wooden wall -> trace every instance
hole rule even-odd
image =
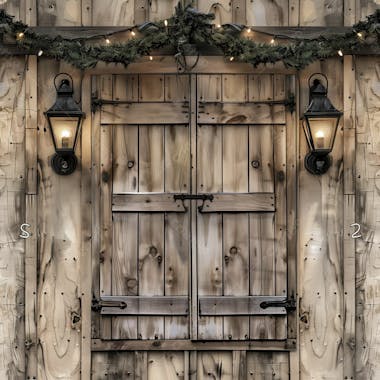
[[[331,84],[329,94],[335,106],[345,111],[345,121],[352,131],[339,130],[333,154],[334,164],[324,177],[313,177],[304,170],[303,163],[306,147],[303,132],[299,132],[299,216],[298,283],[300,300],[299,351],[292,360],[300,363],[300,379],[334,379],[352,378],[363,380],[380,378],[380,255],[379,218],[380,134],[380,59],[371,57],[357,57],[352,63],[352,73],[341,59],[333,59],[311,65],[299,74],[300,92],[299,111],[303,112],[307,99],[307,79],[310,73],[322,71],[330,78]],[[60,178],[53,173],[48,161],[53,150],[42,112],[49,107],[53,96],[52,79],[57,72],[66,71],[75,76],[76,95],[80,94],[80,73],[64,64],[41,58],[37,69],[32,58],[27,66],[24,58],[1,58],[0,63],[0,378],[24,379],[28,376],[40,379],[80,379],[80,318],[79,259],[81,240],[81,221],[80,198],[81,168],[70,177]],[[215,10],[212,0],[197,0],[200,10],[217,12],[217,22],[240,21],[255,25],[349,25],[371,13],[380,6],[378,0],[340,0],[323,2],[307,0],[259,0],[235,1],[221,0]],[[149,18],[156,19],[170,16],[176,0],[152,1],[150,8],[141,0],[112,0],[107,7],[104,0],[2,0],[0,7],[31,24],[76,26],[85,25],[126,25]],[[357,222],[362,225],[362,238],[356,240],[356,375],[347,375],[344,353],[350,343],[347,337],[345,286],[350,279],[343,277],[349,272],[345,266],[344,244],[351,241],[349,223]],[[258,354],[247,357],[247,371],[253,367],[265,379],[273,370],[279,380],[287,377],[286,359],[280,354]],[[352,200],[345,181],[349,177],[343,162],[347,141],[345,135],[356,141],[356,171],[353,197],[356,201],[356,219],[346,217],[346,201]],[[19,226],[37,214],[38,207],[38,279],[32,269],[37,257],[24,257],[24,241],[19,238]],[[113,364],[119,362],[123,371],[128,372],[129,364],[139,358],[99,353],[94,357],[104,363],[104,372],[95,375],[95,379],[112,378]],[[183,364],[177,356],[164,352],[161,363],[155,353],[149,362],[148,374],[175,370],[181,374]],[[209,378],[227,354],[202,356],[199,372],[205,371],[205,378]],[[26,289],[28,314],[24,316],[24,264],[27,275],[35,280],[35,289]],[[33,147],[38,147],[38,167],[25,166],[24,153],[26,148],[28,160],[37,152]],[[38,351],[38,363],[29,360],[34,349]],[[38,299],[38,313],[34,315],[35,291]],[[38,345],[32,325],[36,316]],[[342,87],[347,75],[355,80]],[[24,335],[24,317],[30,322]],[[230,369],[225,368],[227,379]]]

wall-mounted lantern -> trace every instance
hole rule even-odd
[[[303,126],[309,147],[310,151],[305,158],[305,167],[310,173],[318,175],[326,173],[333,161],[329,155],[333,148],[338,125],[342,113],[333,106],[327,96],[328,90],[328,83],[327,78],[324,74],[316,73],[309,78],[309,104],[304,114]],[[326,87],[321,83],[320,79],[314,79],[312,86],[311,79],[317,75],[325,78],[326,82]]]
[[[57,94],[56,101],[52,107],[48,110],[45,113],[53,139],[54,147],[56,152],[51,161],[54,171],[60,175],[69,175],[75,171],[77,164],[77,159],[75,155],[75,148],[81,124],[85,114],[73,98],[73,81],[71,75],[64,73],[59,73],[54,79],[54,84]],[[62,79],[57,88],[56,81],[57,77],[63,75],[69,78]]]

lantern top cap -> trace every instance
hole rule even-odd
[[[57,92],[58,96],[69,96],[73,94],[73,89],[68,79],[62,79],[60,84],[57,89]]]
[[[314,79],[313,84],[310,88],[310,95],[313,96],[327,96],[327,90],[325,86],[323,86],[323,85],[319,79]]]

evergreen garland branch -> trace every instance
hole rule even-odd
[[[340,51],[344,54],[355,54],[363,45],[380,47],[380,10],[367,17],[366,21],[361,21],[353,26],[350,31],[342,35],[321,36],[313,39],[299,39],[275,46],[265,43],[259,43],[240,35],[245,26],[234,24],[224,25],[220,28],[214,28],[211,23],[214,18],[213,14],[201,13],[189,6],[185,7],[178,4],[174,14],[166,23],[162,21],[155,23],[148,22],[136,28],[140,30],[142,36],[130,39],[125,42],[105,45],[93,42],[91,38],[66,39],[61,36],[52,37],[46,34],[33,32],[26,24],[19,21],[13,21],[13,17],[7,14],[4,10],[0,10],[0,35],[16,38],[16,42],[26,55],[42,51],[45,56],[65,61],[80,69],[92,68],[100,61],[108,63],[121,63],[126,66],[143,56],[150,55],[152,51],[168,47],[174,49],[176,55],[186,55],[190,47],[207,44],[217,48],[226,56],[256,66],[262,63],[274,63],[282,61],[286,67],[301,69],[314,61],[334,56]]]

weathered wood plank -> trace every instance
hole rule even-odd
[[[112,214],[111,210],[112,198],[112,135],[113,133],[112,126],[101,126],[100,131],[100,221],[100,250],[99,254],[100,266],[100,295],[108,295],[112,294],[112,253],[113,249],[112,244]],[[112,100],[113,94],[113,80],[111,75],[100,76],[100,93],[102,98]],[[111,318],[101,318],[100,330],[101,337],[105,339],[111,338],[112,332]]]
[[[226,380],[233,380],[232,376],[233,370],[232,356],[232,352],[214,351],[215,352],[210,351],[208,352],[202,352],[198,353],[197,379],[202,380],[211,379]]]
[[[148,380],[177,380],[184,379],[184,374],[185,370],[184,365],[184,356],[182,352],[148,352],[148,367],[147,376]]]
[[[263,308],[259,305],[266,301],[281,301],[286,299],[286,297],[276,296],[238,296],[240,295],[233,296],[223,295],[225,296],[213,297],[199,297],[199,301],[200,315],[240,315],[244,316],[249,315],[286,315],[287,313],[285,307],[273,307]]]
[[[91,126],[92,122],[91,113],[91,76],[85,76],[82,81],[81,95],[82,105],[82,110],[86,113],[87,117],[83,122],[81,134],[81,167],[82,171],[81,182],[81,223],[82,229],[80,259],[80,270],[79,291],[81,302],[81,361],[81,374],[82,378],[89,378],[91,371],[91,309],[92,291],[91,287],[92,281],[91,271],[90,270],[92,262],[91,252],[92,248],[92,200],[91,183],[92,165]]]
[[[205,124],[285,124],[285,108],[281,105],[258,104],[252,103],[213,103],[201,102],[199,108],[198,123]]]
[[[174,194],[162,193],[147,193],[145,194],[139,193],[137,194],[114,194],[112,198],[112,211],[115,212],[186,212],[187,209],[182,201],[174,199]]]
[[[146,315],[150,316],[175,315],[188,315],[188,296],[114,296],[105,296],[101,297],[101,301],[103,301],[104,305],[101,310],[101,314],[106,315]],[[114,302],[120,303],[121,306],[112,306]],[[108,302],[109,306],[105,306]]]
[[[239,351],[257,350],[264,351],[276,351],[273,355],[279,355],[278,351],[289,351],[294,350],[293,344],[294,340],[290,341],[278,340],[235,341],[231,341],[227,344],[223,344],[219,341],[192,341],[187,339],[183,340],[174,339],[174,340],[133,340],[110,340],[92,339],[92,352],[113,351],[147,351],[151,350],[156,351],[191,351],[192,356],[197,356],[196,351],[205,351],[216,350],[222,352],[234,350]]]
[[[75,0],[51,2],[46,0],[38,0],[38,24],[41,26],[53,26],[57,25],[62,26],[81,26],[82,14],[81,16],[82,9],[80,0]]]
[[[152,103],[134,103],[111,105],[103,105],[101,113],[101,124],[164,124],[188,124],[189,120],[188,110],[189,111],[188,103],[184,102],[176,103],[162,103],[154,102]]]
[[[112,264],[112,296],[133,296],[137,294],[138,290],[138,270],[137,266],[138,252],[138,214],[127,214],[113,213],[113,241]],[[123,318],[115,317],[112,321],[112,339],[137,339],[137,317],[127,317]]]
[[[289,354],[287,353],[254,352],[247,352],[247,378],[254,380],[273,379],[284,380],[289,378]]]
[[[138,259],[139,281],[139,296],[155,296],[164,295],[164,267],[165,263],[164,250],[164,214],[139,214],[139,255]],[[143,316],[138,318],[138,336],[142,339],[160,339],[164,338],[164,317],[145,317]]]
[[[198,201],[198,204],[202,213],[217,212],[273,212],[275,209],[274,201],[275,201],[274,193],[251,193],[247,194],[241,193],[223,193],[221,194],[210,194],[214,197],[212,201],[206,200],[202,207],[202,201]]]
[[[327,3],[321,2],[316,2],[312,0],[305,0],[300,2],[300,25],[305,26],[343,26],[343,0],[339,0],[332,2]]]
[[[279,0],[272,2],[268,2],[264,0],[257,0],[255,1],[247,1],[247,25],[256,26],[287,26],[289,17],[288,12],[289,4],[289,0]]]
[[[112,2],[112,6],[107,2],[100,0],[92,0],[92,24],[96,26],[117,26],[134,25],[134,1],[117,0]]]

